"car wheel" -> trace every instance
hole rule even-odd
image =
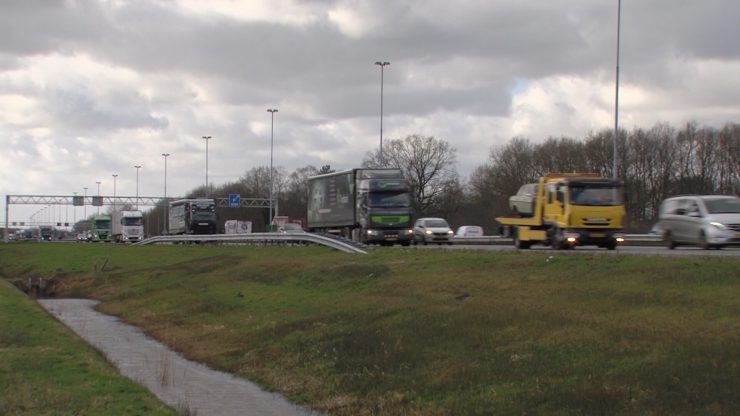
[[[702,249],[707,250],[711,248],[711,245],[708,243],[707,238],[704,232],[702,231],[701,230],[699,237],[699,245]]]
[[[666,232],[664,235],[663,239],[665,244],[667,248],[671,250],[675,249],[677,245],[676,244],[670,232]]]

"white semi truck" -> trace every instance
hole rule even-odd
[[[144,239],[144,235],[143,212],[136,210],[122,210],[113,212],[111,222],[113,239],[117,242],[137,242]]]

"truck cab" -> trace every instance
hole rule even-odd
[[[97,215],[92,218],[90,225],[91,241],[96,242],[109,242],[113,240],[113,237],[111,227],[111,217],[108,215]]]

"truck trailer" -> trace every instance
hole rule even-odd
[[[199,198],[197,199],[183,199],[170,202],[169,207],[169,215],[168,234],[217,234],[217,226],[216,201],[210,198]]]
[[[411,220],[412,214],[409,191],[409,186],[400,169],[353,169],[310,177],[308,181],[307,226],[309,231],[334,233],[364,243],[391,245],[396,243],[407,246],[411,243],[413,235]]]
[[[112,231],[114,241],[123,243],[128,242],[137,242],[144,239],[144,232],[143,213],[138,210],[122,210],[113,212],[111,221]]]
[[[622,184],[616,180],[602,178],[595,174],[585,173],[550,173],[540,178],[537,184],[532,215],[528,217],[516,216],[495,218],[501,224],[504,234],[512,237],[516,248],[527,249],[534,244],[542,244],[557,249],[565,249],[581,245],[595,245],[612,250],[625,241],[623,231],[626,214],[624,203]]]

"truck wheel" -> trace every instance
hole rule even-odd
[[[566,242],[561,229],[556,226],[552,228],[551,241],[551,245],[553,249],[558,250],[563,250],[569,248],[567,242]]]
[[[531,246],[531,242],[527,241],[524,241],[520,240],[519,235],[519,229],[517,228],[512,230],[514,245],[517,249],[529,249]]]

